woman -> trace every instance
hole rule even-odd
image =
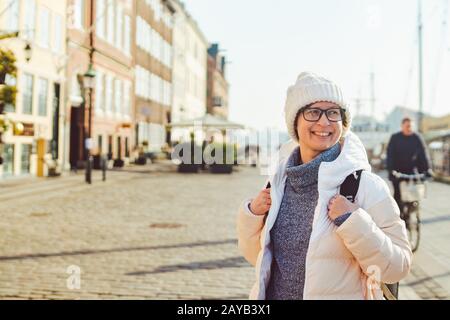
[[[252,299],[384,299],[379,283],[396,283],[409,273],[412,255],[404,223],[399,216],[399,210],[385,182],[371,171],[365,150],[360,140],[349,130],[351,119],[340,89],[331,81],[310,73],[301,73],[294,86],[289,88],[285,107],[285,116],[288,133],[295,142],[293,150],[288,144],[281,150],[288,150],[288,156],[281,158],[274,175],[269,178],[271,188],[262,190],[254,199],[246,201],[239,210],[238,221],[239,248],[247,260],[256,267],[257,280],[250,295]],[[359,170],[363,170],[357,195],[354,204],[339,194],[339,188],[347,176]]]

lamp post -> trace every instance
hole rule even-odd
[[[24,47],[25,58],[28,63],[31,59],[32,55],[32,48],[30,44],[30,43],[27,42],[25,48]]]
[[[92,166],[91,155],[90,151],[92,147],[91,129],[92,127],[92,92],[95,87],[95,78],[96,74],[91,62],[87,71],[83,76],[83,82],[84,88],[89,89],[89,95],[88,118],[88,129],[85,141],[86,159],[86,168],[85,179],[86,183],[91,184],[92,182],[91,175],[92,177]]]

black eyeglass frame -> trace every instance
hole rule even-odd
[[[300,111],[303,115],[304,120],[310,122],[316,122],[320,120],[323,114],[327,117],[328,121],[332,122],[336,122],[343,121],[345,114],[346,109],[339,107],[338,107],[327,109],[326,110],[314,107],[307,106],[307,107],[302,108]],[[319,110],[320,112],[320,114],[317,120],[310,120],[306,119],[305,114],[304,112],[307,110]],[[341,119],[339,120],[331,120],[328,115],[327,112],[331,110],[339,110],[341,115]]]

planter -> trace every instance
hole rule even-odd
[[[200,166],[201,165],[195,164],[183,164],[183,163],[178,165],[178,172],[183,173],[198,173]]]
[[[135,164],[138,165],[145,165],[147,162],[147,158],[143,156],[142,157],[138,157],[135,161]]]
[[[231,174],[233,170],[233,165],[231,164],[213,164],[209,166],[210,170],[211,173],[216,174]]]
[[[61,175],[57,170],[57,168],[49,168],[48,171],[48,176],[51,177],[57,177]]]
[[[124,161],[121,159],[115,159],[113,165],[113,167],[120,167],[120,168],[124,166]]]

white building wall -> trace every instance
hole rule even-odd
[[[208,43],[196,24],[186,11],[180,6],[176,11],[173,36],[174,49],[172,74],[173,78],[172,103],[172,122],[175,122],[197,118],[203,116],[206,112],[207,61],[207,53]],[[183,129],[172,129],[172,141],[189,138],[189,130]]]

